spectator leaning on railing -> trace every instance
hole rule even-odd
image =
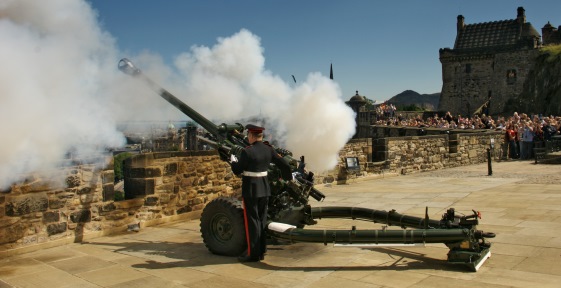
[[[531,159],[533,155],[532,151],[533,151],[534,132],[533,123],[529,120],[524,123],[524,125],[522,131],[521,151],[520,159],[524,160]]]
[[[510,123],[507,127],[505,135],[505,140],[508,144],[509,156],[512,159],[517,159],[518,157],[516,143],[516,135],[517,133],[515,125],[516,124]]]
[[[448,111],[444,117],[440,117],[436,114],[432,117],[430,117],[425,120],[420,117],[406,119],[400,115],[396,115],[394,108],[390,104],[383,107],[377,107],[378,112],[375,124],[386,126],[399,126],[429,128],[452,129],[489,129],[497,131],[505,131],[505,143],[509,144],[510,140],[506,136],[507,127],[512,126],[513,133],[515,138],[511,149],[515,158],[520,155],[523,159],[528,159],[532,157],[534,144],[544,140],[549,141],[555,135],[559,135],[561,128],[561,117],[557,116],[542,117],[539,115],[529,115],[515,112],[509,117],[498,116],[495,121],[492,117],[484,114],[480,116],[476,115],[472,117],[463,117],[460,115],[453,117]],[[531,141],[529,136],[524,137],[523,134],[527,127],[532,131],[533,136]]]

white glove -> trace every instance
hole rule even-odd
[[[238,162],[238,161],[237,157],[233,154],[231,154],[231,162]]]

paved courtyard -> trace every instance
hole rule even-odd
[[[97,238],[81,244],[76,243],[15,256],[0,260],[0,287],[253,287],[492,287],[561,287],[561,165],[536,165],[531,161],[508,161],[493,164],[493,176],[488,176],[487,164],[483,164],[408,175],[382,175],[349,182],[344,185],[318,186],[328,197],[321,203],[311,200],[312,206],[355,206],[384,210],[396,209],[399,213],[422,217],[427,206],[431,219],[439,219],[447,208],[453,207],[460,212],[470,213],[473,208],[481,212],[480,230],[497,233],[497,237],[492,240],[492,257],[475,273],[463,267],[446,264],[448,248],[443,244],[431,244],[424,247],[344,248],[312,243],[299,243],[288,245],[270,245],[266,259],[259,263],[239,263],[236,258],[211,255],[205,247],[200,236],[198,220],[172,223],[115,236]],[[308,228],[321,229],[381,229],[383,225],[343,219],[326,219]]]

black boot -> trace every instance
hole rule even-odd
[[[262,259],[258,257],[246,256],[239,256],[238,259],[239,262],[258,262]]]
[[[239,256],[238,257],[238,261],[243,262],[257,262],[263,259],[260,258],[262,257],[255,257],[248,255],[247,254],[247,250],[246,250]]]

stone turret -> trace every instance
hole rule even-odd
[[[350,100],[345,103],[352,108],[355,113],[357,113],[361,110],[359,109],[364,106],[367,102],[365,98],[363,96],[359,95],[358,90],[357,90],[355,95],[354,96],[350,98]]]
[[[523,7],[518,7],[517,10],[517,19],[518,23],[522,25],[522,24],[526,23],[526,19],[525,10]]]
[[[561,26],[558,27],[560,28],[555,28],[548,20],[548,22],[542,29],[542,39],[543,45],[557,44],[561,44]]]
[[[352,108],[355,113],[356,117],[355,118],[356,128],[357,126],[356,132],[353,138],[355,138],[359,135],[361,134],[359,133],[360,127],[360,119],[359,114],[360,116],[361,108],[364,107],[367,103],[367,101],[364,96],[359,95],[358,90],[357,90],[355,95],[351,97],[349,101],[345,103]]]
[[[465,27],[465,19],[463,15],[458,15],[457,20],[457,32],[459,35],[460,31],[462,31]]]

